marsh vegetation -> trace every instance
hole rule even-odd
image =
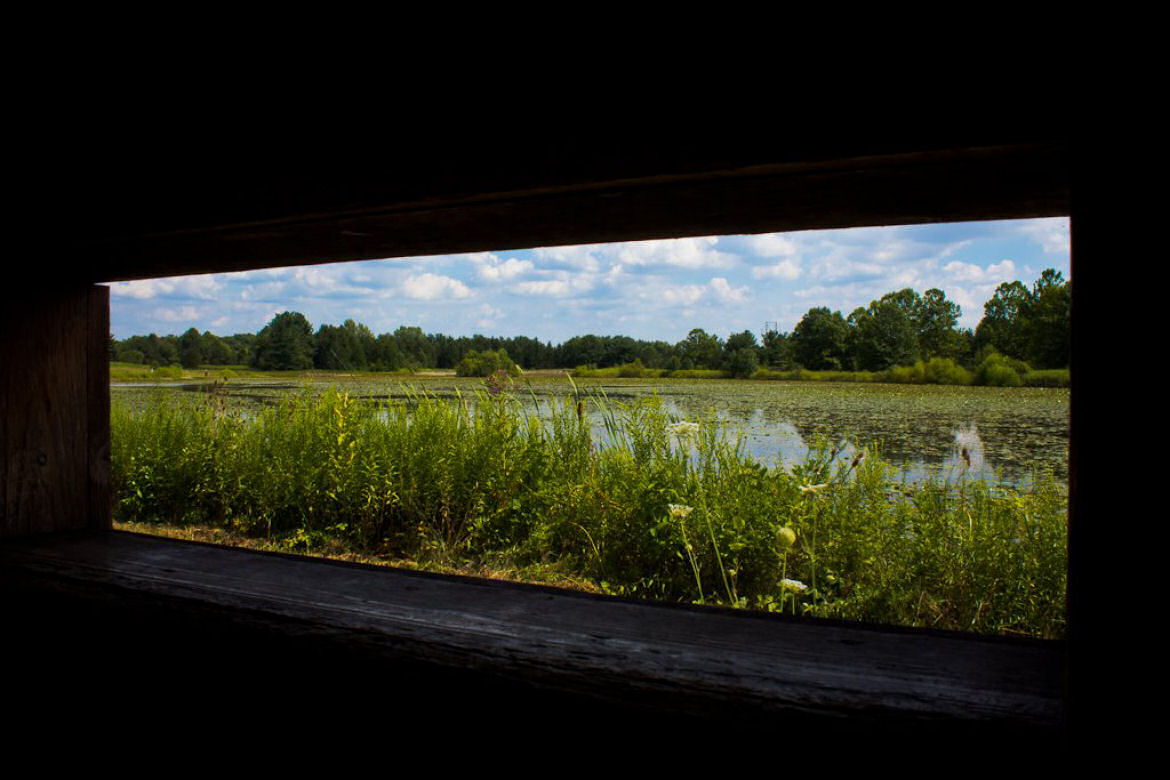
[[[436,378],[333,378],[289,382],[223,382],[167,388],[114,387],[112,440],[117,521],[137,527],[211,527],[288,551],[352,553],[402,564],[557,582],[619,595],[919,626],[1048,637],[1063,635],[1066,567],[1068,392],[1064,389],[959,387],[699,380],[666,383],[635,379],[574,382],[562,376],[529,382]]]

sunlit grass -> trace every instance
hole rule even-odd
[[[544,399],[546,414],[527,412],[512,394],[457,393],[451,400],[411,391],[377,405],[331,390],[321,395],[293,395],[256,410],[231,407],[214,394],[115,403],[112,416],[116,518],[122,523],[222,529],[227,539],[253,539],[275,550],[361,556],[440,571],[495,572],[517,579],[568,583],[613,594],[941,628],[1052,637],[1063,635],[1067,500],[1052,478],[1019,489],[955,475],[907,484],[898,470],[864,442],[819,441],[803,463],[789,470],[751,458],[737,434],[713,414],[685,421],[672,418],[654,396],[623,402],[583,393]],[[601,417],[604,436],[592,429],[589,415]]]

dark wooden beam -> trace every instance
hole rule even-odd
[[[685,236],[1065,215],[1069,207],[1069,150],[1063,142],[906,152],[826,159],[815,156],[780,162],[755,162],[720,168],[676,165],[656,174],[644,165],[599,165],[599,173],[567,181],[563,175],[491,178],[477,187],[474,178],[445,182],[446,189],[360,187],[374,172],[346,171],[357,188],[349,199],[337,195],[338,183],[316,178],[292,183],[281,194],[263,190],[276,204],[220,213],[216,224],[157,218],[152,223],[178,225],[162,231],[117,233],[116,225],[94,226],[89,234],[73,235],[67,251],[81,260],[75,272],[94,282],[323,262]],[[315,200],[306,188],[321,185],[325,191]],[[279,214],[247,221],[248,214]],[[295,208],[280,210],[281,197]]]

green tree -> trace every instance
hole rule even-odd
[[[201,343],[204,363],[215,365],[227,365],[235,363],[237,359],[236,354],[228,343],[208,330],[202,334]]]
[[[419,326],[401,326],[394,331],[395,342],[407,365],[413,368],[435,368],[436,362],[432,344]]]
[[[504,349],[493,351],[489,350],[481,353],[474,350],[468,351],[456,367],[456,376],[464,376],[485,377],[498,370],[503,370],[514,376],[519,374],[519,369]]]
[[[179,356],[181,365],[185,368],[194,368],[205,362],[201,333],[196,329],[192,327],[185,332],[179,339]]]
[[[1031,293],[1020,281],[999,284],[992,298],[984,305],[984,315],[975,332],[975,346],[978,351],[992,346],[999,352],[1012,358],[1025,359],[1027,350],[1026,320],[1031,300]]]
[[[755,357],[755,367],[758,368],[759,360],[759,347],[754,333],[746,330],[742,332],[731,334],[723,344],[723,369],[734,372],[731,366],[732,358],[735,354],[743,350],[749,350],[753,352]]]
[[[730,353],[727,360],[727,369],[734,378],[749,378],[756,372],[759,366],[758,353],[756,347],[742,347]]]
[[[1046,269],[1030,290],[1018,281],[1001,284],[985,306],[984,316],[975,332],[975,347],[982,355],[991,347],[1010,358],[1031,363],[1040,368],[1056,368],[1068,365],[1070,350],[1071,287],[1055,269]]]
[[[368,367],[367,344],[372,345],[374,338],[369,329],[348,318],[342,326],[323,325],[318,329],[315,340],[315,350],[314,365],[318,368],[330,370],[364,370]]]
[[[252,365],[262,370],[302,370],[312,368],[315,348],[313,330],[307,319],[299,312],[286,311],[273,318],[258,335]]]
[[[708,334],[702,329],[697,328],[691,330],[686,338],[677,345],[684,361],[689,361],[693,368],[716,369],[720,367],[722,356],[722,347],[721,340],[716,336]]]
[[[944,292],[935,287],[926,291],[922,298],[915,320],[921,357],[925,360],[935,357],[958,358],[960,349],[960,339],[956,327],[962,312],[960,307],[947,299]]]
[[[1058,271],[1047,268],[1033,286],[1027,320],[1025,324],[1026,360],[1036,368],[1056,368],[1068,366],[1070,361],[1071,287]]]
[[[389,371],[395,371],[405,367],[406,361],[398,347],[395,337],[389,333],[384,333],[377,337],[371,350],[368,354],[369,366],[372,370]]]
[[[889,294],[876,301],[872,301],[868,308],[855,310],[850,317],[849,323],[853,330],[850,340],[851,350],[857,369],[879,372],[898,365],[911,365],[917,360],[919,352],[915,316],[920,307],[920,300],[915,292],[909,289]]]
[[[762,361],[771,368],[779,370],[789,370],[795,367],[792,351],[792,345],[789,335],[781,332],[770,330],[763,334]]]
[[[848,329],[845,320],[839,311],[834,312],[825,307],[816,307],[808,311],[794,329],[791,338],[793,345],[793,354],[800,365],[809,370],[839,370],[844,366],[846,359],[846,341]]]

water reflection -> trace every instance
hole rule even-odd
[[[901,426],[900,436],[887,438],[875,437],[872,441],[878,445],[880,455],[900,469],[907,482],[915,482],[930,478],[940,478],[950,482],[965,480],[1003,481],[1023,487],[1035,477],[1033,470],[1007,458],[995,464],[986,457],[983,439],[976,424],[970,422],[957,426],[944,423],[935,427],[916,421]],[[848,463],[866,442],[852,440],[848,431],[807,423],[801,425],[763,409],[755,409],[745,415],[737,416],[726,410],[715,412],[715,418],[724,425],[728,436],[739,437],[745,453],[770,466],[779,466],[787,471],[806,460],[812,448],[822,439],[837,453],[836,460]],[[601,412],[593,411],[588,416],[593,428],[595,440],[603,446],[609,442]],[[662,403],[664,409],[675,421],[704,420],[705,416],[687,415],[679,404],[670,401]],[[917,438],[918,446],[911,444],[906,438]]]
[[[815,443],[875,445],[883,459],[904,470],[907,480],[919,480],[929,475],[949,480],[985,479],[1024,484],[1033,478],[1034,467],[1052,472],[1059,481],[1067,480],[1068,430],[1067,392],[1039,390],[1014,392],[1000,388],[954,388],[794,383],[726,383],[722,382],[605,384],[585,387],[560,380],[531,388],[515,387],[508,393],[527,409],[547,418],[554,407],[584,398],[596,441],[605,443],[604,406],[610,409],[656,395],[664,411],[676,421],[699,421],[713,415],[731,436],[742,436],[743,451],[766,464],[788,469],[804,460]],[[215,387],[216,394],[252,408],[273,403],[295,388],[288,384],[232,383]],[[383,402],[389,398],[409,404],[420,398],[419,388],[384,384],[352,389],[351,397]],[[420,392],[431,398],[459,399],[474,405],[479,382],[432,382]],[[143,389],[124,387],[119,392],[132,393]]]

